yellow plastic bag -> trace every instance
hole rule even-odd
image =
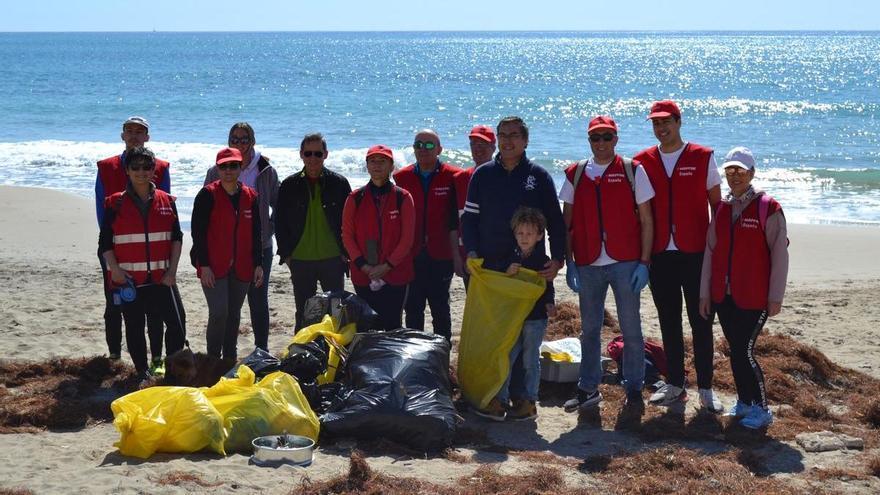
[[[120,440],[113,445],[124,455],[147,459],[155,452],[190,453],[207,449],[225,455],[224,446],[226,435],[221,414],[207,399],[202,390],[189,387],[153,387],[131,393],[112,402],[111,409],[114,415],[114,425],[121,435]]]
[[[352,341],[356,332],[356,322],[350,323],[341,329],[337,329],[337,323],[330,315],[325,315],[323,320],[319,323],[311,325],[302,329],[294,335],[287,347],[281,354],[280,359],[284,359],[288,354],[290,345],[295,344],[304,344],[313,341],[318,335],[322,335],[340,347],[345,347]],[[335,348],[331,345],[329,350],[327,371],[316,378],[319,385],[334,381],[337,370],[339,366],[341,357]]]
[[[525,319],[545,290],[546,281],[533,270],[522,269],[514,276],[482,268],[482,259],[470,259],[466,262],[471,273],[464,312],[459,348],[457,373],[463,396],[474,406],[484,409],[501,388],[509,371],[509,353],[518,337]]]
[[[291,376],[282,372],[271,373],[255,384],[255,374],[247,366],[241,365],[238,370],[238,378],[229,379],[223,378],[216,385],[204,390],[204,394],[222,417],[227,436],[224,446],[226,452],[250,452],[251,442],[255,437],[287,433],[305,436],[317,441],[319,430],[319,420],[310,407],[296,380]]]

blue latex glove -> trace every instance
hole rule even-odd
[[[633,292],[638,293],[647,285],[649,278],[649,273],[648,266],[644,264],[639,263],[633,272],[630,281]]]
[[[569,288],[574,292],[579,293],[580,289],[580,285],[579,274],[576,266],[573,260],[569,259],[566,262],[566,282]]]

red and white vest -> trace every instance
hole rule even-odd
[[[714,303],[721,303],[728,291],[728,285],[735,304],[742,309],[763,310],[767,308],[771,263],[769,250],[759,211],[760,200],[756,197],[744,210],[736,223],[732,222],[732,209],[729,203],[721,202],[718,207],[715,223],[716,245],[712,253],[711,278],[711,296]],[[779,203],[770,197],[768,209],[768,216],[782,209]]]
[[[423,249],[427,249],[428,255],[434,260],[452,260],[452,255],[449,236],[449,223],[451,210],[458,210],[456,189],[456,168],[442,162],[431,179],[427,193],[423,191],[422,180],[414,164],[405,167],[393,174],[395,184],[409,192],[413,199],[415,210],[415,234],[412,252],[414,258]]]
[[[403,234],[402,203],[407,191],[392,184],[391,190],[382,196],[379,211],[376,207],[376,203],[368,184],[352,192],[347,200],[355,206],[355,241],[363,253],[367,252],[367,241],[374,240],[378,242],[378,258],[376,264],[381,264],[387,261],[388,257],[396,248]],[[414,274],[411,252],[405,259],[391,269],[383,278],[389,285],[404,285],[413,280]],[[352,284],[358,286],[366,286],[370,284],[370,279],[352,260],[350,264],[350,272]]]
[[[666,250],[671,236],[680,251],[688,253],[699,253],[704,251],[709,223],[709,203],[706,189],[709,161],[713,151],[709,148],[688,142],[677,161],[670,178],[667,174],[658,147],[653,146],[637,154],[633,159],[640,162],[645,169],[655,192],[652,203],[654,226],[652,253],[658,253]]]
[[[163,191],[156,189],[145,220],[135,202],[124,192],[118,192],[105,199],[105,208],[115,211],[115,217],[112,225],[113,233],[113,251],[119,266],[130,274],[138,286],[160,282],[170,263],[170,258],[173,228],[176,218],[173,207],[174,198]],[[108,269],[107,275],[109,281],[110,273]]]
[[[599,257],[603,239],[607,255],[618,261],[630,261],[639,260],[641,253],[640,221],[638,216],[632,187],[623,168],[623,159],[618,155],[601,176],[592,181],[585,174],[581,177],[574,192],[573,213],[570,228],[572,243],[572,249],[576,265],[582,266],[591,264]],[[574,177],[577,167],[577,162],[566,169],[565,174],[569,181],[574,185]]]
[[[105,198],[115,193],[125,191],[128,180],[120,155],[116,155],[102,160],[97,163],[99,174],[104,190]],[[157,187],[162,184],[163,179],[168,172],[169,164],[166,160],[155,159],[155,164],[154,175],[152,181]]]
[[[204,187],[213,195],[213,205],[209,220],[207,235],[207,242],[209,265],[216,278],[224,278],[234,269],[233,275],[239,280],[246,282],[252,281],[255,267],[253,263],[253,222],[260,219],[253,219],[253,206],[256,202],[257,194],[255,190],[242,184],[237,213],[229,196],[218,179]],[[201,275],[201,268],[197,266],[197,274]]]

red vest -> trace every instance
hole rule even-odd
[[[732,209],[728,203],[720,202],[715,222],[716,245],[712,253],[711,292],[712,300],[716,303],[721,303],[727,293],[727,285],[729,281],[730,292],[736,305],[742,309],[763,310],[767,308],[770,273],[770,254],[759,212],[759,199],[755,198],[745,209],[735,224],[731,224]],[[768,216],[781,209],[780,204],[771,198],[768,210]]]
[[[459,220],[462,216],[467,198],[467,194],[470,181],[479,165],[476,165],[471,167],[459,169],[455,179],[456,187],[456,194],[458,202],[458,206]],[[459,251],[463,260],[467,257],[463,243],[463,231],[461,225],[461,221],[459,221]]]
[[[652,254],[665,251],[672,235],[678,250],[688,253],[699,253],[705,249],[707,231],[709,224],[709,205],[706,187],[709,162],[712,153],[712,149],[688,142],[676,163],[671,177],[668,177],[657,146],[653,146],[637,154],[633,159],[643,164],[655,192],[652,203],[654,223],[654,232]]]
[[[207,241],[209,265],[217,279],[226,277],[233,268],[235,278],[241,281],[252,281],[255,268],[253,262],[253,206],[256,202],[257,194],[255,190],[242,184],[237,214],[228,193],[217,180],[204,187],[213,195],[213,205],[208,224]],[[200,270],[197,266],[197,272],[200,277]]]
[[[115,193],[125,191],[128,180],[120,155],[117,155],[100,161],[97,164],[100,179],[104,189],[105,198]],[[154,175],[152,181],[157,187],[161,184],[166,174],[168,173],[169,163],[163,160],[155,159],[155,164]]]
[[[573,214],[570,229],[572,248],[576,265],[590,265],[600,256],[603,238],[607,254],[618,261],[631,261],[640,259],[641,249],[640,224],[632,188],[623,168],[623,160],[616,155],[614,161],[608,166],[603,175],[592,181],[586,174],[582,175],[574,193]],[[564,171],[569,181],[573,184],[577,164],[573,164]]]
[[[352,192],[347,200],[355,203],[355,241],[366,257],[368,240],[378,240],[378,257],[377,264],[383,263],[396,248],[403,234],[402,205],[404,197],[409,194],[402,188],[392,185],[391,191],[383,195],[380,212],[376,208],[375,201],[368,184]],[[410,282],[414,277],[411,253],[383,277],[386,283],[393,285],[404,285]],[[352,285],[367,286],[370,282],[369,277],[357,267],[353,259],[350,265]]]
[[[131,275],[137,286],[160,282],[166,270],[169,266],[174,223],[176,219],[172,206],[174,198],[163,191],[156,189],[145,221],[133,200],[124,192],[118,192],[105,199],[105,208],[114,210],[116,215],[112,224],[113,234],[113,251],[120,267]],[[110,274],[109,269],[107,275],[109,280]]]
[[[427,193],[424,192],[421,178],[414,165],[407,166],[393,174],[394,183],[409,192],[413,199],[415,210],[415,234],[412,252],[414,258],[423,249],[427,249],[428,255],[434,260],[452,260],[452,255],[449,237],[449,221],[451,212],[459,210],[456,198],[456,173],[457,169],[445,163],[441,163],[431,179]]]

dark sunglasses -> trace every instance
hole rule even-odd
[[[616,134],[608,132],[609,133],[597,134],[590,134],[589,137],[590,142],[597,143],[603,140],[607,142],[612,142]]]
[[[252,141],[249,137],[246,137],[242,138],[230,138],[229,141],[230,145],[247,144],[248,144]]]
[[[417,150],[420,149],[430,150],[434,150],[437,146],[438,145],[434,143],[429,141],[428,142],[418,141],[418,140],[413,143],[413,148]]]
[[[321,151],[303,151],[301,152],[304,158],[305,157],[323,157],[325,152]]]
[[[235,170],[240,168],[241,164],[237,162],[227,162],[222,164],[218,164],[217,167],[220,170]]]
[[[149,171],[154,169],[156,165],[152,164],[132,164],[127,168],[131,171]]]

